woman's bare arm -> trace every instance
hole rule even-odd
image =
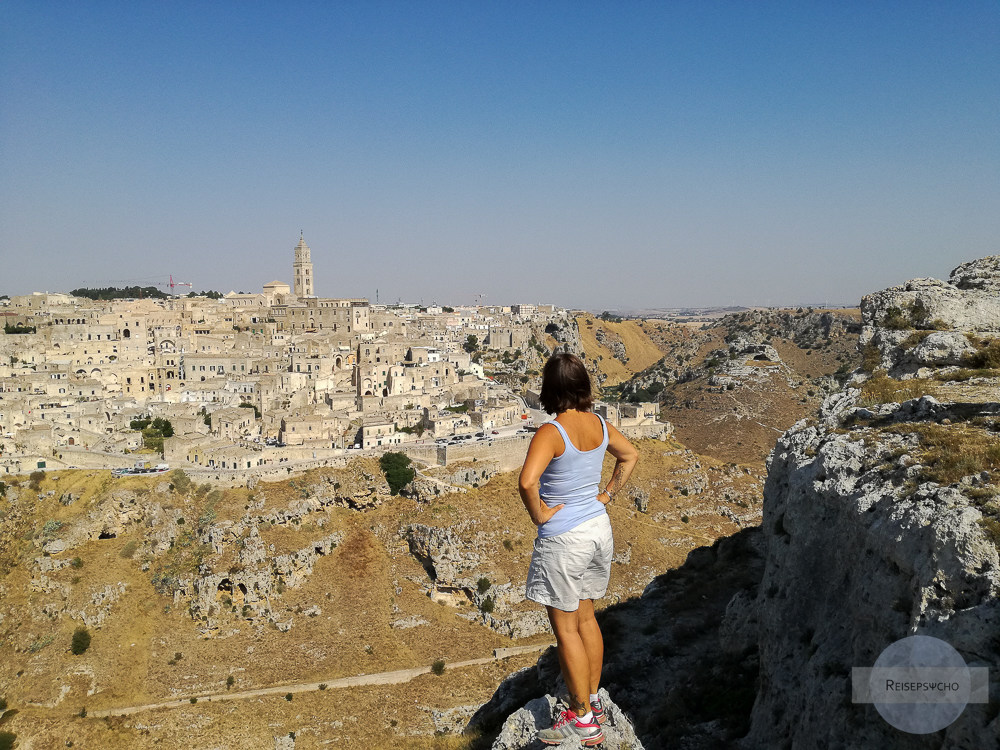
[[[612,500],[614,496],[627,482],[638,460],[638,452],[634,447],[616,428],[609,424],[607,426],[609,437],[608,450],[616,459],[616,463],[609,481],[605,489],[598,495],[598,499],[606,504]],[[602,499],[602,495],[608,499]]]
[[[533,522],[540,526],[549,520],[564,504],[560,504],[550,508],[542,501],[539,492],[539,479],[560,446],[561,438],[556,427],[543,425],[537,431],[530,444],[519,478],[519,494]]]

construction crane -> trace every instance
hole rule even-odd
[[[190,289],[194,289],[192,283],[188,282],[174,281],[172,274],[169,277],[169,283],[167,284],[160,283],[158,286],[165,287],[169,287],[171,295],[175,297],[175,287],[181,286],[185,286]]]

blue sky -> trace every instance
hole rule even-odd
[[[1000,2],[865,2],[57,2],[6,0],[0,11],[0,294],[163,281],[169,273],[200,288],[256,290],[274,278],[291,281],[291,255],[301,229],[313,250],[317,294],[445,303],[545,302],[594,309],[730,304],[856,303],[862,294],[918,276],[945,277],[956,264],[1000,250]]]

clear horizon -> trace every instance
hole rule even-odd
[[[862,295],[918,277],[945,278],[957,264],[1000,252],[1000,7],[995,2],[842,4],[756,3],[510,3],[488,6],[452,2],[286,3],[13,2],[0,5],[0,149],[0,295],[167,282],[168,274],[202,289],[256,291],[275,278],[291,283],[292,252],[301,230],[312,249],[317,295],[446,304],[546,303],[587,310],[730,306],[856,305]]]

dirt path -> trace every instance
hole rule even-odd
[[[338,678],[317,682],[287,684],[249,690],[207,694],[143,705],[88,711],[88,717],[98,718],[129,715],[147,711],[171,708],[190,707],[193,703],[238,700],[269,695],[283,695],[321,690],[384,684],[397,684],[407,682],[418,676],[432,672],[431,665],[400,670]],[[513,655],[543,650],[553,644],[546,643],[529,646],[495,649],[493,656],[445,664],[447,670],[487,664]]]

